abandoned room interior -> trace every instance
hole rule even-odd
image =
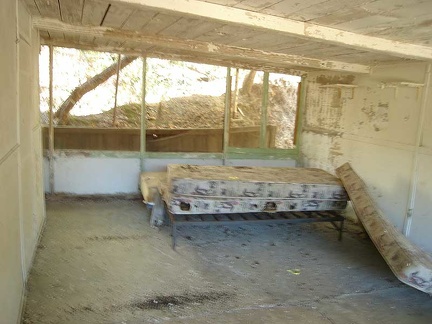
[[[432,169],[432,0],[2,0],[0,4],[0,275],[0,324],[92,323],[432,323]]]

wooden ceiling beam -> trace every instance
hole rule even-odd
[[[280,73],[299,76],[303,75],[308,71],[314,69],[304,69],[300,70],[296,67],[270,65],[272,63],[258,63],[239,61],[235,59],[231,60],[220,58],[213,58],[209,59],[201,55],[195,55],[179,53],[168,53],[151,48],[147,49],[131,48],[127,46],[107,45],[96,45],[92,43],[80,40],[76,41],[41,39],[41,45],[50,45],[69,48],[73,48],[83,50],[88,50],[104,52],[119,53],[129,55],[143,56],[151,58],[156,58],[179,61],[183,61],[203,64],[207,64],[228,67],[235,67],[244,69],[264,71],[275,73]]]
[[[111,3],[114,2],[126,5],[132,5],[145,10],[162,11],[177,15],[179,14],[198,17],[209,20],[213,20],[229,24],[235,24],[244,26],[302,38],[364,50],[379,52],[399,57],[421,60],[432,60],[432,47],[405,43],[372,36],[345,31],[333,28],[260,13],[250,11],[196,0],[103,0]]]
[[[60,32],[66,35],[80,35],[110,40],[134,42],[138,45],[145,45],[154,46],[168,54],[176,54],[180,52],[186,55],[204,55],[209,60],[219,61],[223,59],[231,61],[244,62],[250,64],[256,63],[257,66],[264,64],[266,66],[313,69],[341,71],[355,73],[370,73],[370,67],[365,65],[348,63],[338,61],[326,60],[322,60],[295,55],[282,54],[226,45],[209,43],[192,40],[177,39],[164,36],[150,36],[137,32],[101,27],[94,27],[68,24],[54,19],[42,18],[33,18],[33,26],[39,29],[50,32]]]

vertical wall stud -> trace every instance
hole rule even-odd
[[[118,89],[119,79],[121,60],[121,54],[118,54],[117,65],[116,77],[115,90],[114,104],[113,115],[113,119],[112,126],[115,127],[116,127],[117,121],[117,103]]]
[[[303,114],[306,103],[306,85],[307,81],[305,76],[302,76],[301,81],[298,86],[297,97],[298,95],[297,102],[297,107],[295,124],[293,144],[294,144],[297,158],[297,166],[303,166],[303,162],[301,156],[301,140],[303,121]]]
[[[231,85],[232,81],[231,74],[231,68],[229,67],[227,68],[226,83],[225,105],[224,116],[224,122],[223,143],[223,164],[225,165],[226,164],[228,145],[229,147],[229,135],[230,123],[231,101]]]
[[[54,195],[54,136],[53,113],[53,47],[51,44],[49,47],[49,139],[48,137],[49,149],[48,157],[49,163],[49,181],[50,193]]]
[[[232,112],[232,118],[237,118],[238,108],[238,104],[239,88],[239,84],[238,86],[239,80],[239,68],[236,68],[235,77],[235,91],[233,103]]]
[[[141,113],[141,120],[140,143],[140,166],[141,172],[145,172],[145,163],[146,141],[146,131],[147,127],[146,116],[146,104],[145,100],[146,96],[146,56],[142,57],[142,90]]]
[[[261,119],[260,140],[260,148],[267,148],[267,134],[268,112],[268,101],[269,79],[269,72],[264,72],[263,87],[262,99],[261,114]]]

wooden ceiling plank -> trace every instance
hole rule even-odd
[[[356,15],[353,16],[346,20],[339,21],[340,24],[351,19],[355,19],[364,17],[369,15],[370,13],[362,8],[363,5],[367,3],[377,1],[375,0],[362,0],[353,2],[352,0],[328,0],[328,1],[320,3],[304,9],[295,12],[289,15],[288,19],[289,18],[297,20],[306,21],[310,22],[316,19],[321,18],[333,16],[338,16],[342,13],[350,12],[351,13],[355,11]],[[333,24],[324,24],[328,26]]]
[[[199,25],[193,29],[182,35],[178,35],[182,37],[182,38],[195,40],[196,39],[201,36],[202,36],[219,29],[223,27],[223,25],[217,22],[210,21],[206,21],[206,22]]]
[[[23,2],[28,9],[31,15],[34,16],[41,16],[40,11],[35,1],[36,0],[24,0]]]
[[[164,14],[159,13],[151,19],[141,30],[146,33],[149,34],[158,34],[165,29],[173,24],[180,19],[178,16]]]
[[[239,40],[246,39],[252,37],[256,35],[256,31],[249,29],[236,26],[228,25],[223,25],[211,31],[208,33],[204,33],[195,39],[209,42],[213,42],[226,45],[230,44]]]
[[[329,43],[366,50],[384,53],[400,57],[413,58],[423,60],[432,60],[432,47],[428,47],[419,45],[412,44],[344,31],[333,28],[269,15],[240,9],[222,6],[195,0],[168,0],[164,1],[156,0],[105,0],[126,5],[134,5],[140,8],[148,8],[151,10],[159,10],[167,12],[174,12],[178,15],[181,14],[215,20],[231,24],[236,24],[263,30],[282,33]],[[306,2],[310,4],[318,0],[307,0]]]
[[[276,16],[286,18],[295,12],[304,9],[314,6],[326,1],[328,0],[307,0],[299,1],[285,0],[276,3],[260,11],[262,13]]]
[[[371,15],[371,16],[355,19],[339,24],[333,25],[337,28],[352,30],[361,31],[365,31],[378,28],[377,26],[386,24],[390,24],[394,25],[398,18],[380,15]]]
[[[157,15],[157,12],[145,10],[137,10],[126,20],[127,21],[123,24],[122,29],[129,30],[136,30],[140,31],[143,30],[144,26],[148,24],[151,20],[151,19]]]
[[[57,19],[61,19],[59,7],[59,4],[57,0],[34,0],[39,10],[41,16],[51,18]]]
[[[336,11],[329,15],[314,18],[311,22],[342,29],[353,32],[378,37],[383,37],[392,40],[396,40],[421,45],[427,45],[427,42],[422,42],[419,35],[423,26],[422,23],[429,24],[432,20],[432,2],[423,0],[377,0],[361,3],[365,1],[360,1],[356,3]],[[291,18],[297,19],[294,15]],[[325,7],[322,12],[326,12]]]
[[[123,6],[122,5],[113,3],[109,8],[107,12],[103,21],[102,26],[106,27],[117,28],[121,29],[126,22],[129,18],[137,9],[132,8]]]
[[[199,27],[199,25],[207,23],[201,20],[189,17],[183,17],[171,25],[164,29],[160,33],[161,35],[170,36],[181,36],[181,38],[190,38],[186,36],[188,33],[193,32],[194,29]]]
[[[77,0],[73,1],[67,0],[58,0],[59,4],[60,14],[63,22],[76,24],[77,23],[81,23],[82,19],[83,4],[84,0]]]
[[[221,33],[220,37],[217,37],[214,41],[214,42],[227,45],[231,44],[237,41],[242,39],[246,39],[252,37],[256,35],[256,31],[246,28],[237,27],[229,25],[225,25],[219,30]]]
[[[86,0],[84,4],[82,19],[82,25],[100,26],[109,5],[109,4],[103,1]]]
[[[241,9],[253,11],[258,12],[265,9],[273,6],[282,1],[280,0],[255,0],[249,1],[245,0],[247,1],[242,1],[234,5],[233,6],[233,7]]]
[[[210,3],[222,5],[231,7],[239,3],[243,2],[243,0],[203,0],[203,2],[208,2]]]
[[[358,73],[369,73],[370,70],[368,66],[355,64],[347,64],[343,62],[313,59],[301,56],[281,54],[238,47],[225,45],[208,43],[190,40],[175,39],[163,36],[150,36],[131,31],[119,30],[103,27],[90,27],[67,24],[53,19],[37,18],[33,20],[34,27],[43,30],[61,32],[74,35],[79,35],[92,36],[98,38],[110,40],[134,41],[164,48],[166,52],[177,50],[187,51],[192,54],[201,55],[205,54],[210,55],[231,57],[235,56],[240,60],[258,60],[264,62],[276,62],[280,65],[288,64],[307,68],[324,69],[353,72]]]
[[[308,44],[312,43],[311,42],[310,40],[300,39],[293,37],[280,37],[275,43],[274,45],[269,45],[268,48],[269,51],[279,52],[287,49],[290,48],[301,46]]]
[[[291,41],[286,43],[281,46],[272,49],[273,52],[289,53],[291,52],[296,54],[300,53],[301,54],[308,53],[308,54],[312,51],[317,51],[318,48],[323,49],[327,51],[351,51],[358,52],[358,50],[346,47],[343,47],[338,45],[328,44],[320,42],[315,42],[310,40],[306,41],[300,40],[302,41],[297,41],[293,38]],[[321,49],[319,53],[323,58],[324,56]]]
[[[320,25],[331,26],[342,23],[352,20],[367,17],[371,14],[370,13],[360,8],[353,8],[347,7],[349,8],[343,8],[335,11],[330,14],[324,14],[320,16],[309,21],[309,23],[319,24]]]
[[[314,53],[317,55],[322,55],[322,57],[326,57],[322,54],[323,49],[328,49],[328,46],[324,44],[313,42],[309,42],[300,46],[296,46],[280,49],[276,51],[279,53],[284,53],[284,54],[288,53],[292,54],[297,55],[304,53],[308,53],[308,55],[310,55]]]
[[[273,47],[277,47],[286,46],[287,41],[286,40],[286,39],[275,40],[275,38],[269,37],[267,33],[262,33],[248,38],[239,40],[236,42],[236,46],[244,47],[248,47],[257,49],[268,50]]]
[[[422,0],[378,0],[362,5],[362,8],[372,14],[389,14],[392,16],[397,17],[414,18],[426,12],[431,12],[432,8],[432,3],[427,0],[426,1]]]
[[[227,34],[227,32],[223,32],[224,28],[228,28],[230,26],[226,25],[219,25],[218,27],[214,29],[200,35],[195,38],[196,40],[210,42],[214,42],[219,39],[222,37],[220,36],[226,36]]]

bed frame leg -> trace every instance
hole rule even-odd
[[[343,219],[340,223],[339,230],[339,235],[338,240],[341,241],[342,239],[343,230],[344,226],[344,221]]]
[[[175,250],[176,244],[176,237],[177,231],[175,223],[173,221],[172,226],[172,234],[171,232],[172,240],[172,249]]]

